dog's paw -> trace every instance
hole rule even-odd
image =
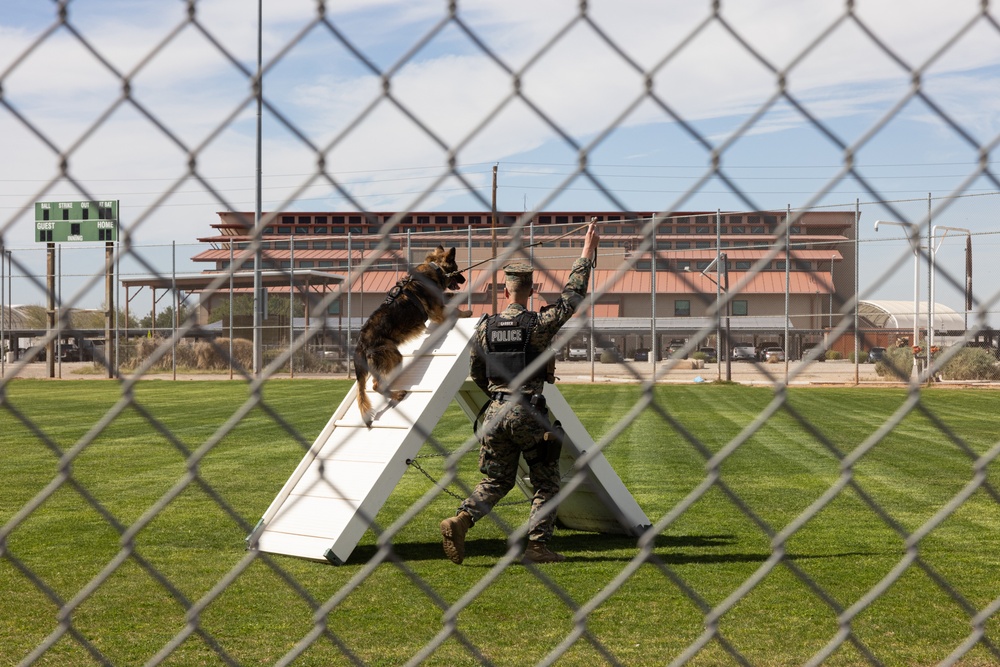
[[[459,318],[468,318],[473,316],[473,311],[469,310],[458,309],[456,312]]]
[[[389,393],[392,400],[398,402],[402,400],[406,396],[408,392],[405,390],[396,390]]]

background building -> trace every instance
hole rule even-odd
[[[529,260],[536,269],[536,308],[556,299],[583,244],[583,226],[593,217],[599,221],[601,241],[592,290],[599,295],[593,313],[593,332],[601,347],[614,346],[622,356],[632,356],[636,350],[665,348],[710,326],[727,282],[732,296],[729,306],[731,341],[784,345],[785,332],[789,332],[789,350],[797,356],[803,346],[817,342],[839,318],[835,313],[855,295],[856,217],[854,211],[812,211],[794,214],[786,236],[783,227],[786,213],[771,211],[749,213],[677,212],[665,217],[653,213],[593,212],[541,212],[522,222],[523,214],[499,214],[494,226],[490,212],[367,213],[287,212],[264,214],[261,269],[268,271],[327,271],[345,275],[347,287],[333,300],[317,287],[296,290],[317,318],[316,305],[323,302],[333,344],[347,345],[350,335],[383,299],[385,294],[433,245],[457,246],[460,265],[468,267],[464,304],[477,314],[494,311],[494,274],[489,270],[515,260]],[[226,270],[232,261],[243,262],[240,271],[253,269],[253,260],[239,259],[251,249],[252,212],[221,212],[210,236],[198,239],[213,246],[193,257],[211,272]],[[201,301],[204,321],[225,296],[218,293]],[[703,337],[703,344],[717,347],[718,332]],[[292,285],[269,289],[287,294]]]

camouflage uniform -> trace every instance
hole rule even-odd
[[[539,518],[539,512],[546,502],[558,493],[560,486],[559,462],[536,461],[531,451],[540,444],[548,426],[548,417],[523,401],[507,407],[501,400],[491,399],[482,417],[484,423],[488,423],[506,407],[508,411],[481,440],[479,468],[485,477],[459,508],[477,520],[488,513],[514,487],[519,457],[524,451],[534,492],[529,519],[529,541],[548,542],[554,529],[555,513]],[[568,282],[556,303],[541,310],[529,340],[530,347],[538,351],[546,350],[561,327],[568,321],[584,298],[593,263],[590,259],[580,258],[574,262]],[[479,353],[486,348],[486,319],[477,326],[470,362],[471,377],[488,395],[509,394],[528,396],[543,393],[544,374],[535,376],[518,387],[508,387],[497,378],[487,378],[485,358]],[[503,318],[514,318],[528,310],[518,303],[511,303],[499,316]],[[525,273],[530,274],[530,267],[524,267]]]

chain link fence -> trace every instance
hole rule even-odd
[[[423,27],[390,55],[365,53],[367,23],[320,0],[263,64],[262,108],[290,148],[267,144],[308,166],[271,210],[292,210],[310,188],[322,185],[353,210],[365,211],[371,183],[356,185],[332,166],[341,147],[359,141],[382,153],[420,141],[438,149],[442,166],[377,237],[378,245],[351,271],[364,272],[398,244],[404,212],[421,208],[447,188],[459,188],[477,211],[492,208],[482,181],[461,167],[463,153],[501,127],[512,105],[548,131],[574,165],[506,230],[495,267],[521,256],[533,214],[562,204],[578,182],[587,183],[611,209],[629,211],[625,191],[589,164],[637,108],[650,108],[677,133],[672,139],[697,146],[707,164],[644,225],[638,251],[655,251],[655,225],[712,182],[738,210],[766,210],[725,164],[741,143],[767,134],[762,119],[779,103],[793,110],[836,157],[837,169],[779,223],[776,239],[805,211],[828,205],[845,178],[864,196],[838,206],[896,226],[890,238],[864,241],[857,260],[879,268],[852,299],[828,306],[829,338],[810,358],[859,331],[857,304],[918,264],[928,282],[914,281],[914,295],[969,293],[965,327],[935,342],[919,308],[910,344],[858,345],[852,353],[858,366],[873,346],[888,348],[876,372],[905,388],[897,410],[867,426],[846,450],[801,412],[787,390],[810,366],[804,362],[777,372],[762,366],[757,381],[774,390],[748,420],[718,442],[714,430],[691,429],[655,393],[680,362],[675,358],[633,376],[630,403],[604,419],[596,450],[610,453],[653,415],[652,439],[684,443],[690,451],[698,482],[683,492],[655,487],[673,480],[671,469],[651,483],[629,468],[624,480],[654,512],[642,537],[613,543],[626,554],[595,574],[597,586],[581,587],[572,570],[516,567],[524,505],[484,530],[507,545],[471,575],[438,568],[440,545],[413,527],[471,491],[476,441],[462,433],[427,432],[425,450],[443,461],[432,473],[426,461],[373,526],[376,535],[346,576],[315,574],[320,565],[292,562],[251,549],[244,553],[158,544],[174,556],[161,560],[144,555],[143,532],[162,521],[180,546],[209,521],[184,526],[177,504],[196,503],[185,517],[209,515],[247,536],[258,518],[245,493],[207,463],[237,442],[286,441],[295,446],[278,462],[272,454],[252,454],[253,484],[275,492],[321,423],[302,421],[299,405],[269,396],[269,384],[290,371],[341,373],[347,369],[323,367],[317,330],[304,327],[266,355],[259,370],[221,341],[205,343],[249,389],[249,399],[217,387],[218,401],[233,408],[191,446],[187,424],[144,403],[142,385],[197,328],[193,317],[147,327],[161,334],[141,357],[99,349],[96,359],[117,378],[114,406],[87,418],[85,433],[63,442],[66,415],[37,413],[16,399],[16,376],[38,356],[10,357],[1,383],[4,467],[12,480],[41,455],[58,461],[58,471],[46,482],[9,495],[0,509],[0,575],[5,583],[2,664],[787,664],[788,645],[804,664],[894,664],[877,647],[881,633],[922,639],[942,634],[922,625],[924,609],[905,619],[878,616],[886,601],[906,596],[916,575],[944,601],[955,640],[939,639],[921,661],[974,665],[1000,662],[995,619],[1000,600],[990,545],[954,544],[968,556],[944,567],[920,551],[935,530],[976,512],[988,543],[998,510],[995,434],[972,445],[923,398],[933,381],[996,381],[995,344],[989,327],[1000,293],[988,279],[969,291],[971,269],[956,252],[955,238],[988,248],[995,234],[962,222],[996,215],[997,180],[990,159],[999,135],[950,108],[950,87],[927,83],[936,63],[963,49],[971,34],[997,45],[1000,27],[990,2],[950,8],[948,29],[926,37],[935,44],[923,61],[911,62],[886,26],[865,13],[866,2],[829,3],[810,36],[782,35],[796,46],[781,63],[718,2],[686,7],[654,59],[640,64],[604,7],[567,3],[529,53],[513,57],[476,23],[477,8],[466,3],[417,3]],[[164,23],[158,40],[139,48],[125,68],[107,57],[107,34],[95,33],[87,15],[98,3],[64,0],[35,6],[45,23],[0,63],[0,109],[10,127],[56,164],[44,185],[6,208],[0,227],[8,289],[4,327],[14,329],[12,286],[23,296],[48,292],[37,252],[13,244],[14,229],[57,184],[69,184],[79,199],[99,200],[99,184],[75,177],[115,143],[104,132],[117,115],[173,148],[177,175],[123,226],[113,262],[167,280],[176,274],[175,247],[144,239],[170,229],[175,202],[193,182],[222,210],[246,210],[210,169],[230,169],[226,148],[243,142],[257,94],[258,72],[233,45],[249,24],[220,21],[216,4],[189,0]],[[902,86],[882,117],[849,136],[796,86],[796,77],[838,32],[849,30],[893,66]],[[899,200],[879,191],[857,160],[867,146],[892,132],[903,107],[917,101],[956,144],[951,191]],[[721,133],[701,123],[658,84],[703,40],[766,80],[771,91],[745,110],[741,124]],[[906,516],[860,481],[869,459],[915,419],[923,445],[951,447],[965,460],[959,488],[926,490],[935,500],[930,515]],[[73,470],[88,455],[120,440],[126,415],[181,456],[173,488],[148,498],[132,520],[115,511],[113,481]],[[901,549],[847,593],[795,555],[812,527],[845,502],[894,538]],[[473,124],[457,135],[429,101],[407,89],[406,74],[426,49],[446,48],[452,40],[493,65],[471,92],[489,91]],[[809,499],[780,508],[758,503],[725,470],[783,428],[811,444],[797,455],[803,470],[813,470]],[[632,92],[577,100],[606,115],[583,135],[530,84],[534,71],[552,67],[568,79],[587,75],[560,48],[584,34],[598,55],[593,63],[633,82]],[[57,128],[44,106],[28,112],[17,94],[23,73],[52,50],[55,67],[97,69],[106,101],[98,113]],[[288,100],[319,92],[294,88],[283,69],[293,53],[332,44],[340,56],[316,85],[329,84],[350,69],[366,72],[369,85],[348,104],[330,107],[335,121],[314,125]],[[186,56],[192,40],[229,65],[233,81],[208,92],[228,111],[190,123],[190,107],[144,101],[140,87],[170,91],[176,84],[162,62]],[[757,609],[758,595],[778,583],[819,600],[824,631],[799,645],[794,604],[777,619],[761,617],[755,645],[725,622],[734,609]],[[764,556],[719,553],[714,575],[726,581],[714,596],[668,547],[726,546],[731,525],[750,525]],[[72,293],[58,295],[60,309],[80,308],[105,277],[106,262],[75,262]],[[716,533],[670,542],[716,500],[733,509]],[[80,545],[67,551],[45,544],[46,530],[80,514]],[[708,299],[714,320],[700,335],[712,335],[741,286]],[[379,119],[389,112],[410,120],[409,134],[379,136]],[[614,281],[596,287],[589,306],[635,266],[639,252],[619,258]],[[567,472],[560,500],[589,479],[586,462]],[[79,326],[60,316],[41,344],[59,341]],[[229,264],[229,273],[252,268],[254,242]],[[231,637],[222,617],[260,613]],[[72,577],[75,551],[104,559]],[[227,294],[227,274],[221,274],[205,293]],[[272,214],[263,213],[247,230],[258,236]],[[324,312],[344,286],[333,288],[317,307]],[[140,572],[147,585],[128,591],[132,571]],[[502,599],[523,585],[532,598]],[[106,608],[103,599],[128,601],[128,608]],[[122,30],[122,17],[108,15],[107,27]],[[625,466],[632,455],[618,451],[612,462]],[[163,626],[144,626],[170,608]],[[516,657],[496,644],[516,641]],[[867,613],[875,630],[856,627]],[[857,543],[852,555],[876,556]],[[367,623],[382,635],[365,640]],[[789,479],[787,497],[803,492]],[[531,622],[509,621],[521,611]],[[785,251],[775,244],[767,261]]]

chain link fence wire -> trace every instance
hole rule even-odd
[[[828,631],[801,653],[803,664],[888,664],[878,633],[915,633],[878,616],[883,604],[917,585],[932,588],[942,609],[958,609],[964,628],[933,662],[976,665],[1000,662],[995,620],[1000,589],[971,586],[961,567],[943,566],[920,549],[929,535],[972,510],[995,516],[1000,506],[995,469],[1000,444],[973,445],[923,399],[927,384],[949,377],[949,368],[987,327],[1000,295],[993,281],[972,292],[967,330],[925,358],[883,370],[907,389],[897,409],[885,421],[870,422],[855,447],[846,449],[789,398],[788,387],[807,366],[759,365],[772,395],[723,443],[692,427],[655,390],[681,360],[665,359],[652,378],[634,372],[635,402],[609,421],[591,457],[651,417],[658,437],[683,444],[701,471],[699,483],[683,491],[654,489],[669,498],[617,570],[592,589],[580,589],[566,570],[515,567],[526,533],[522,507],[491,517],[488,530],[504,545],[482,571],[443,574],[427,563],[441,560],[439,543],[423,552],[409,544],[417,517],[438,513],[472,491],[476,442],[471,433],[425,432],[425,451],[443,460],[438,478],[427,472],[406,479],[414,503],[387,508],[388,525],[372,520],[375,544],[359,551],[364,564],[317,584],[314,567],[249,549],[244,553],[183,553],[193,527],[176,524],[180,505],[250,534],[256,520],[242,492],[208,463],[245,439],[289,442],[293,459],[311,446],[294,405],[270,395],[268,386],[319,333],[311,328],[267,357],[259,374],[222,342],[209,342],[249,390],[241,396],[215,389],[233,411],[193,440],[183,420],[144,400],[144,381],[197,327],[193,314],[170,323],[145,357],[127,367],[104,350],[98,361],[117,371],[115,404],[87,421],[85,433],[66,443],[59,414],[45,416],[11,398],[15,378],[34,357],[13,360],[1,383],[5,467],[46,454],[58,469],[49,481],[1,508],[0,559],[11,595],[4,605],[2,664],[583,664],[780,664],[765,657],[796,641],[790,610],[761,646],[751,646],[727,620],[736,609],[754,609],[760,592],[780,583],[819,602]],[[718,2],[688,5],[684,33],[665,41],[653,62],[638,62],[626,40],[605,24],[591,2],[565,3],[563,19],[529,53],[513,58],[477,25],[471,3],[419,4],[434,16],[389,59],[366,52],[365,26],[318,0],[313,13],[263,64],[263,112],[282,138],[282,150],[300,157],[304,173],[272,211],[291,210],[314,186],[323,185],[352,210],[369,211],[367,192],[333,167],[343,146],[366,141],[379,153],[417,141],[440,152],[441,168],[383,228],[355,271],[361,274],[398,250],[405,215],[433,203],[440,190],[458,187],[476,210],[491,210],[482,182],[463,168],[461,158],[514,113],[529,115],[574,164],[505,230],[494,267],[522,257],[534,215],[560,206],[584,183],[612,210],[630,211],[627,195],[589,161],[640,109],[654,109],[676,140],[699,147],[708,164],[641,226],[640,244],[588,298],[586,311],[632,270],[643,252],[668,257],[654,246],[657,224],[711,184],[747,212],[764,209],[726,159],[742,141],[767,131],[768,113],[780,106],[812,129],[839,162],[836,171],[779,220],[773,236],[782,240],[804,212],[827,204],[843,180],[853,181],[861,199],[840,207],[897,224],[891,239],[859,252],[882,268],[871,287],[830,308],[830,342],[858,331],[857,304],[899,274],[906,276],[914,256],[926,267],[937,257],[937,219],[969,206],[981,188],[1000,190],[990,159],[999,138],[973,126],[926,77],[974,33],[1000,44],[1000,25],[989,1],[950,10],[965,13],[946,31],[928,37],[936,46],[925,60],[912,63],[856,2],[843,2],[810,37],[800,38],[792,57],[781,63]],[[62,0],[33,7],[49,16],[0,69],[0,113],[56,165],[45,183],[6,209],[0,228],[7,275],[22,294],[46,294],[45,278],[26,252],[10,252],[15,226],[57,187],[70,186],[76,199],[101,200],[100,185],[78,177],[112,141],[114,122],[122,118],[175,151],[174,175],[123,228],[113,263],[126,263],[137,273],[171,278],[163,244],[142,241],[170,224],[174,206],[194,182],[220,210],[248,210],[213,174],[254,108],[260,80],[209,1],[187,0],[126,68],[108,55],[108,36],[83,19],[98,3]],[[813,54],[848,29],[895,67],[902,87],[882,117],[852,136],[794,85]],[[880,191],[857,157],[893,128],[906,105],[917,104],[953,137],[959,158],[952,190],[924,199],[900,200]],[[926,445],[951,446],[966,459],[968,480],[958,490],[936,490],[937,506],[927,515],[905,516],[861,478],[874,451],[898,445],[893,432],[917,420]],[[694,43],[704,41],[734,56],[734,64],[770,81],[770,90],[731,132],[712,133],[655,81],[683,66]],[[811,527],[845,502],[902,546],[886,570],[874,570],[849,599],[832,592],[835,583],[794,556]],[[737,570],[720,561],[726,592],[715,596],[661,546],[712,503],[733,508],[724,521],[752,527],[766,555]],[[471,127],[455,129],[405,83],[420,54],[451,41],[487,60],[489,99],[468,101],[482,111]],[[788,511],[760,504],[728,467],[773,437],[775,428],[792,431],[809,446],[798,455],[826,486]],[[587,76],[565,60],[563,44],[588,39],[598,63],[634,83],[629,94],[578,100],[605,114],[603,125],[582,135],[530,84],[533,71],[558,67],[566,78]],[[334,72],[365,71],[370,85],[355,96],[355,105],[332,108],[333,122],[317,127],[285,100],[304,93],[282,78],[295,52],[319,44],[335,49]],[[128,518],[105,481],[84,472],[131,428],[147,432],[151,448],[177,471],[172,486],[147,490],[142,512]],[[90,70],[106,100],[99,112],[62,126],[18,98],[20,76],[51,50],[55,67]],[[194,42],[228,65],[228,78],[206,94],[225,99],[220,115],[190,123],[190,110],[145,91],[170,92],[176,85],[162,63],[186,55]],[[504,656],[491,637],[467,628],[490,628],[488,614],[521,614],[531,622],[513,624],[532,655]],[[80,545],[68,549],[26,544],[21,535],[45,535],[38,525],[67,519],[80,522]],[[674,638],[667,649],[657,636],[634,637],[606,615],[615,608],[627,626],[664,613],[677,608],[684,623],[658,630]],[[277,213],[244,221],[254,239],[205,292],[224,295],[230,272],[251,269],[263,228]],[[60,294],[60,309],[79,307],[105,276],[105,263],[79,273],[72,294]],[[949,261],[935,262],[938,289],[963,292],[969,277],[948,244]],[[713,335],[746,282],[705,300],[713,320],[688,343]],[[151,557],[139,545],[151,527],[167,522],[180,546],[162,545],[174,558]],[[244,604],[263,616],[250,624],[262,638],[228,635],[219,616],[239,615]],[[514,576],[536,599],[504,603],[495,593]],[[588,481],[587,456],[568,474],[557,502]],[[390,114],[409,120],[409,134],[378,137],[380,121]],[[332,622],[338,613],[389,634],[360,642],[352,625]],[[71,555],[76,548],[104,555],[99,568],[76,567]],[[788,250],[778,242],[747,272],[748,280]],[[256,483],[277,490],[287,469],[275,464]],[[50,610],[42,622],[19,616],[16,599],[34,600],[24,608]],[[75,326],[62,316],[44,342],[59,340]],[[586,312],[557,341],[563,346],[589,322]],[[125,634],[141,645],[129,654],[108,637]],[[117,596],[130,606],[108,612],[97,602]],[[192,588],[186,580],[198,568],[211,585]],[[273,454],[257,454],[243,465],[275,463]],[[877,632],[859,630],[858,620],[874,615]],[[987,560],[966,567],[995,579]],[[640,599],[654,575],[658,599]],[[318,313],[340,296],[343,285],[329,292]],[[726,543],[728,526],[702,543]],[[390,593],[376,578],[392,570]],[[128,591],[138,577],[156,585]],[[974,243],[992,243],[993,236],[976,232]],[[16,327],[8,298],[5,327]],[[145,628],[145,615],[167,621]],[[485,271],[471,289],[484,290]]]

